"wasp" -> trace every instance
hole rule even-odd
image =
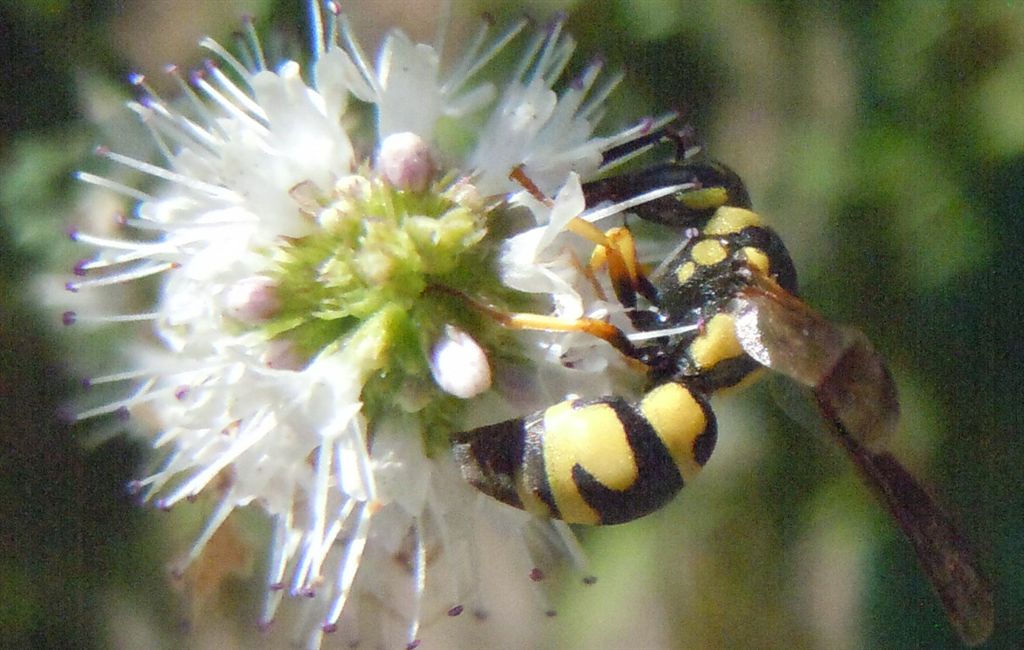
[[[685,189],[630,209],[637,217],[677,229],[684,237],[669,258],[648,275],[638,264],[631,234],[624,227],[603,233],[580,218],[577,231],[593,240],[606,263],[613,289],[637,332],[648,333],[640,345],[611,324],[585,319],[569,324],[520,317],[503,319],[511,327],[584,331],[604,339],[646,370],[647,390],[638,401],[614,396],[567,400],[526,416],[454,434],[451,448],[465,478],[483,493],[531,513],[579,524],[618,524],[642,517],[663,506],[702,469],[715,447],[717,424],[708,400],[716,392],[736,385],[763,367],[806,388],[830,435],[842,448],[909,538],[954,627],[967,645],[981,644],[994,627],[992,591],[950,518],[920,484],[883,446],[898,426],[899,406],[895,384],[884,361],[861,331],[830,322],[799,298],[795,268],[782,240],[751,207],[745,184],[733,170],[703,156],[677,155],[675,159],[641,170],[594,181],[583,187],[589,205],[626,199],[654,189],[681,184]]]

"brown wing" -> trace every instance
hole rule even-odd
[[[890,454],[873,452],[860,445],[854,438],[837,432],[837,437],[869,485],[887,507],[913,545],[922,568],[937,593],[949,619],[965,645],[976,646],[986,641],[994,630],[994,603],[991,585],[980,571],[971,551],[949,517],[909,472]]]
[[[876,450],[894,434],[899,418],[899,406],[895,384],[884,361],[861,331],[832,323],[768,278],[756,274],[752,285],[735,299],[733,307],[738,338],[745,352],[761,364],[811,389],[825,417],[842,423],[844,430],[862,444]]]
[[[745,352],[761,364],[811,389],[816,405],[834,438],[847,452],[872,490],[877,494],[912,543],[924,571],[936,591],[949,618],[965,644],[973,646],[984,642],[993,630],[994,606],[991,588],[952,521],[913,476],[892,456],[880,448],[895,430],[900,412],[894,382],[882,358],[859,330],[833,324],[770,279],[755,273],[750,287],[735,299],[733,307],[738,339]]]

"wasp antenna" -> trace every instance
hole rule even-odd
[[[547,207],[552,207],[553,203],[552,199],[544,194],[532,179],[525,173],[525,165],[519,163],[509,174],[509,178],[518,184],[532,196]]]

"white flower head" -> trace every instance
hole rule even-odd
[[[313,60],[307,71],[291,60],[269,69],[252,30],[248,66],[209,39],[202,43],[217,59],[201,72],[178,78],[189,108],[182,111],[136,78],[142,98],[129,105],[149,129],[163,159],[156,165],[100,149],[101,156],[158,180],[158,189],[145,191],[85,172],[81,179],[122,193],[137,202],[119,238],[76,232],[73,237],[98,251],[78,266],[71,291],[87,291],[154,277],[159,281],[155,306],[143,314],[65,314],[65,320],[138,321],[155,331],[156,344],[132,350],[130,370],[91,379],[91,383],[131,382],[123,398],[79,413],[80,420],[110,413],[141,414],[165,460],[161,468],[135,484],[144,498],[165,509],[212,489],[220,503],[179,569],[199,557],[221,524],[239,507],[256,503],[274,522],[263,622],[269,624],[286,598],[304,603],[310,623],[303,633],[314,648],[324,633],[370,634],[358,620],[362,601],[408,601],[400,617],[400,638],[415,645],[430,595],[454,615],[465,607],[480,608],[477,565],[483,549],[474,546],[478,521],[510,520],[576,556],[571,535],[562,523],[540,522],[474,492],[461,478],[447,450],[449,433],[534,410],[586,386],[596,394],[614,392],[602,369],[619,355],[587,335],[508,331],[477,307],[505,309],[523,305],[564,318],[613,316],[616,307],[600,300],[578,261],[588,246],[565,227],[585,210],[580,180],[598,172],[603,152],[643,134],[649,123],[603,138],[592,133],[615,78],[593,92],[601,65],[595,62],[562,92],[556,91],[574,48],[557,21],[527,44],[521,63],[501,90],[475,80],[486,63],[521,32],[522,22],[494,38],[485,24],[456,66],[442,68],[439,47],[414,43],[398,30],[386,35],[375,64],[364,54],[335,4],[311,1]],[[438,120],[483,113],[485,125],[469,155],[456,155],[436,136]],[[554,201],[541,200],[509,177],[517,167]],[[518,207],[529,212],[536,227],[517,233],[509,215]],[[353,100],[370,104],[375,123],[361,124]],[[357,149],[356,129],[372,132],[373,151]],[[406,568],[396,582],[386,566],[400,556]],[[444,565],[451,577],[436,579],[428,564]],[[589,361],[570,370],[563,361],[574,354]],[[526,383],[507,378],[525,368],[533,375]]]

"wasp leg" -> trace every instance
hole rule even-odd
[[[606,341],[627,358],[641,363],[642,352],[633,345],[621,329],[605,321],[585,317],[574,319],[569,319],[539,314],[516,312],[508,312],[476,300],[453,288],[441,285],[430,285],[427,291],[449,294],[464,302],[505,327],[512,329],[561,332],[580,332]],[[647,369],[645,364],[642,369]]]
[[[678,128],[672,128],[666,127],[663,131],[662,136],[665,140],[674,144],[676,148],[675,155],[675,162],[681,162],[693,157],[705,149],[705,142],[698,135],[695,128],[689,124],[684,124]]]
[[[640,265],[637,256],[635,241],[630,231],[624,227],[616,227],[604,232],[584,219],[577,218],[570,221],[567,227],[570,231],[587,239],[596,245],[590,261],[590,267],[595,270],[606,264],[612,287],[618,301],[627,309],[633,309],[637,304],[637,293],[652,302],[656,302],[656,292]]]
[[[606,341],[624,355],[632,359],[640,359],[640,352],[629,340],[623,331],[611,324],[600,320],[591,318],[563,319],[558,317],[527,313],[505,313],[491,311],[490,314],[503,326],[513,329],[565,332],[581,332]]]
[[[615,227],[603,233],[607,242],[596,245],[590,260],[590,267],[596,270],[607,264],[609,274],[616,297],[628,310],[636,306],[636,294],[640,295],[653,303],[657,303],[657,292],[649,280],[647,274],[638,259],[634,237],[627,227]],[[622,266],[618,265],[618,259],[622,259]]]
[[[688,159],[704,148],[704,142],[699,139],[693,126],[687,123],[680,123],[682,116],[677,113],[662,126],[656,127],[653,122],[649,131],[629,141],[605,151],[602,157],[601,169],[605,169],[613,164],[618,164],[648,149],[667,142],[675,146],[674,160],[678,162]]]
[[[637,259],[635,241],[627,228],[614,228],[606,232],[578,216],[568,222],[567,229],[595,244],[595,251],[590,265],[594,269],[596,265],[607,264],[609,274],[616,297],[628,310],[636,307],[636,297],[638,293],[652,302],[656,302],[656,291],[643,272]],[[526,174],[521,166],[516,166],[508,176],[519,184],[538,200],[548,205],[552,203]]]
[[[573,266],[577,272],[585,278],[592,288],[597,299],[604,302],[608,301],[607,295],[598,279],[596,271],[599,270],[590,264],[589,260],[586,264],[581,261],[579,257],[574,251],[570,251],[570,259]]]
[[[583,184],[583,191],[588,205],[595,205],[603,201],[619,202],[628,200],[649,191],[676,185],[690,185],[687,189],[632,207],[629,212],[644,220],[677,228],[702,227],[714,214],[717,209],[723,206],[750,208],[750,199],[741,178],[734,171],[722,164],[697,156],[688,160],[664,163],[638,171],[596,180]]]

